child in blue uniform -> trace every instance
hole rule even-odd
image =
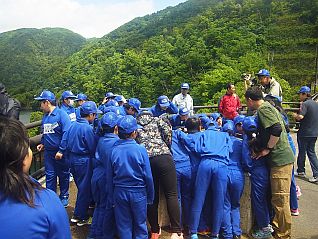
[[[75,109],[73,105],[74,105],[74,101],[77,97],[70,91],[64,91],[61,96],[61,104],[60,109],[61,109],[66,112],[69,116],[71,121],[72,122],[76,121],[76,114]]]
[[[93,174],[91,182],[93,199],[96,203],[96,205],[93,216],[92,224],[90,229],[89,238],[100,238],[107,239],[105,238],[113,239],[115,235],[115,220],[112,205],[107,205],[106,177],[107,165],[107,161],[109,160],[111,151],[114,144],[118,139],[118,130],[116,125],[119,118],[119,116],[112,112],[108,112],[101,118],[100,125],[100,136],[97,146],[95,156],[95,161]]]
[[[44,157],[46,180],[46,187],[56,193],[57,183],[57,177],[59,177],[60,193],[60,197],[62,204],[66,207],[68,206],[69,188],[69,182],[70,172],[69,163],[65,156],[66,144],[66,133],[71,124],[69,116],[62,110],[55,106],[56,102],[55,95],[49,91],[44,91],[34,99],[41,102],[40,108],[43,110],[44,114],[42,121],[41,132],[42,130],[43,135],[41,139],[41,144],[37,145],[37,150],[40,151],[44,149]]]
[[[136,120],[133,116],[129,115],[120,119],[118,123],[119,139],[114,145],[107,168],[107,182],[110,201],[114,204],[114,209],[118,233],[120,239],[142,238],[147,239],[148,235],[146,222],[147,214],[147,203],[152,204],[154,197],[154,190],[152,174],[149,159],[145,147],[137,144],[134,139],[136,138],[138,125]]]
[[[91,199],[91,179],[93,167],[93,159],[95,155],[96,145],[97,144],[95,135],[92,126],[90,125],[94,120],[98,111],[95,103],[91,101],[87,101],[80,108],[81,119],[73,123],[69,129],[67,136],[67,153],[70,161],[71,173],[73,174],[74,180],[78,190],[76,202],[73,216],[71,220],[72,222],[77,223],[78,226],[82,226],[88,223],[89,216],[88,215],[88,209]]]
[[[29,169],[32,162],[32,152],[29,146],[29,139],[25,128],[21,122],[3,117],[0,117],[0,198],[0,238],[7,239],[71,239],[71,235],[66,212],[59,199],[54,192],[48,189],[42,188],[40,184],[28,175]]]
[[[229,153],[232,152],[232,141],[227,133],[217,131],[214,127],[205,131],[201,132],[199,139],[195,141],[181,135],[181,139],[191,151],[198,153],[201,157],[201,161],[199,165],[195,186],[194,196],[190,218],[190,225],[191,239],[195,239],[198,238],[197,233],[201,214],[207,191],[211,188],[212,196],[212,211],[211,218],[212,222],[211,229],[211,238],[218,238],[218,236],[223,218],[223,211],[219,208],[223,208],[225,195],[226,195],[227,179],[228,170],[227,167],[229,160]]]
[[[149,110],[152,114],[154,117],[158,117],[161,115],[166,113],[171,114],[176,114],[178,113],[178,109],[176,105],[170,101],[168,97],[164,95],[158,97],[157,103],[150,108]]]
[[[135,117],[135,119],[138,115],[140,111],[141,103],[138,98],[130,98],[125,104],[119,107],[119,114],[123,116],[127,115],[131,115]]]
[[[255,117],[249,116],[244,119],[243,124],[244,135],[243,136],[243,160],[242,164],[244,171],[250,172],[251,190],[251,200],[252,206],[256,221],[257,226],[257,230],[252,233],[253,237],[257,239],[267,238],[271,238],[272,229],[270,225],[270,186],[269,169],[267,165],[268,158],[266,156],[258,159],[252,159],[249,147],[249,143],[252,139],[256,137],[257,131],[257,123]]]
[[[182,108],[179,108],[179,113],[171,116],[169,119],[171,125],[173,130],[174,130],[178,128],[184,128],[185,124],[185,121],[189,118],[190,110],[184,107],[180,107]]]
[[[229,133],[233,146],[233,151],[230,155],[230,158],[228,168],[228,180],[227,193],[225,198],[224,211],[224,219],[222,227],[222,233],[224,239],[237,239],[241,237],[242,231],[240,227],[240,199],[242,195],[244,187],[244,174],[242,168],[242,140],[234,136],[235,129],[233,121],[229,120],[222,126],[222,131]]]

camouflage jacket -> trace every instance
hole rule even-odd
[[[148,153],[148,157],[152,157],[165,154],[171,154],[169,147],[170,147],[171,143],[171,137],[172,133],[171,128],[168,122],[163,119],[156,117],[154,117],[149,114],[143,114],[137,117],[137,122],[144,128],[139,130],[138,131],[138,135],[136,141],[140,144],[144,145]]]

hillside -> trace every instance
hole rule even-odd
[[[28,99],[33,96],[37,92],[39,88],[44,88],[49,87],[48,80],[54,72],[58,71],[63,65],[63,63],[67,57],[80,50],[83,45],[87,40],[81,36],[66,29],[58,28],[45,28],[43,29],[21,29],[0,34],[0,82],[4,82],[10,93],[18,97],[26,107],[25,102],[31,101]]]

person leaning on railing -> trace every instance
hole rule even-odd
[[[55,238],[64,239],[70,239],[71,237],[67,214],[60,200],[54,192],[48,189],[43,188],[35,179],[31,178],[28,174],[29,169],[32,162],[32,152],[30,148],[28,136],[25,128],[22,123],[16,120],[0,117],[0,221],[1,225],[0,230],[0,238],[38,239],[51,239]]]

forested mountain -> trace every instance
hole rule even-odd
[[[63,68],[51,74],[49,79],[50,85],[46,82],[33,86],[39,91],[44,88],[49,88],[58,94],[67,89],[88,94],[92,100],[100,101],[107,90],[130,97],[135,96],[140,98],[144,106],[150,106],[160,94],[165,94],[171,98],[178,91],[181,82],[189,82],[191,86],[191,94],[195,100],[195,104],[201,104],[216,103],[222,93],[227,82],[234,82],[237,86],[238,93],[242,96],[243,92],[243,83],[240,76],[244,72],[253,73],[262,68],[269,68],[274,77],[280,81],[283,87],[285,100],[290,100],[299,85],[313,83],[315,76],[315,67],[316,47],[318,43],[318,0],[282,0],[278,1],[264,0],[190,0],[175,7],[170,7],[157,13],[133,20],[101,38],[88,43],[79,51],[69,57]]]
[[[26,107],[30,101],[34,94],[38,93],[39,89],[48,87],[50,77],[64,65],[65,59],[81,49],[86,40],[81,36],[66,29],[58,28],[45,28],[43,29],[21,29],[0,34],[0,82],[4,82],[11,94],[17,96]],[[54,87],[54,84],[49,85]]]

